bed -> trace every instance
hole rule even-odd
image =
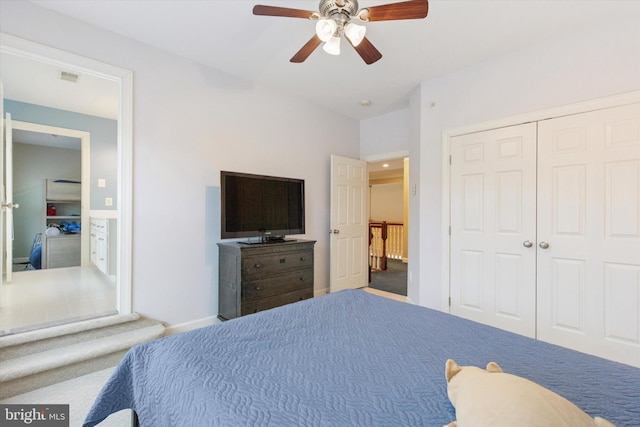
[[[507,372],[529,378],[571,400],[590,415],[606,418],[618,426],[640,426],[640,369],[606,360],[527,338],[419,306],[387,299],[361,290],[347,290],[235,319],[220,324],[166,337],[134,347],[125,356],[99,394],[83,425],[94,426],[110,414],[126,408],[133,408],[141,426],[441,426],[455,420],[455,412],[447,397],[444,369],[446,360],[450,358],[462,365],[484,366],[490,361],[496,361]]]

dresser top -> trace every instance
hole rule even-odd
[[[316,240],[296,239],[286,239],[283,241],[272,242],[266,243],[250,243],[246,240],[242,241],[217,242],[218,246],[223,247],[229,247],[241,249],[247,249],[254,248],[258,249],[271,248],[280,248],[299,245],[304,245],[315,244]]]

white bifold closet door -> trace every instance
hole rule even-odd
[[[538,151],[538,230],[539,246],[549,246],[545,249],[538,248],[537,279],[538,310],[537,335],[539,339],[640,367],[640,104],[634,104],[543,121],[539,123]]]
[[[466,135],[452,138],[450,275],[451,313],[518,333],[640,367],[640,105],[633,104]]]
[[[535,270],[536,148],[536,123],[531,123],[465,135],[453,138],[451,149],[451,266],[450,279],[451,313],[473,320],[531,337],[535,336],[536,297],[535,292]]]

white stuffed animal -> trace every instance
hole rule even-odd
[[[529,380],[503,372],[498,363],[490,362],[485,370],[474,366],[459,366],[452,360],[447,360],[445,373],[448,384],[448,396],[456,411],[456,420],[445,427],[577,427],[616,427],[611,423],[599,417],[592,418],[568,400],[553,392]]]

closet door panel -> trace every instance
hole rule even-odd
[[[536,124],[526,124],[491,131],[459,136],[452,139],[451,202],[451,313],[531,337],[535,336],[535,248],[524,244],[528,241],[535,242],[535,188]]]
[[[545,247],[538,246],[538,310],[537,333],[540,339],[634,365],[640,366],[640,260],[640,105],[630,105],[547,120],[538,124],[538,243]]]
[[[605,224],[605,252],[619,248],[620,256],[631,255],[633,250],[637,248],[637,242],[640,237],[640,203],[638,203],[638,194],[640,194],[640,160],[624,160],[615,162],[606,162],[605,167],[605,202],[604,206]],[[627,261],[633,264],[633,258]]]

